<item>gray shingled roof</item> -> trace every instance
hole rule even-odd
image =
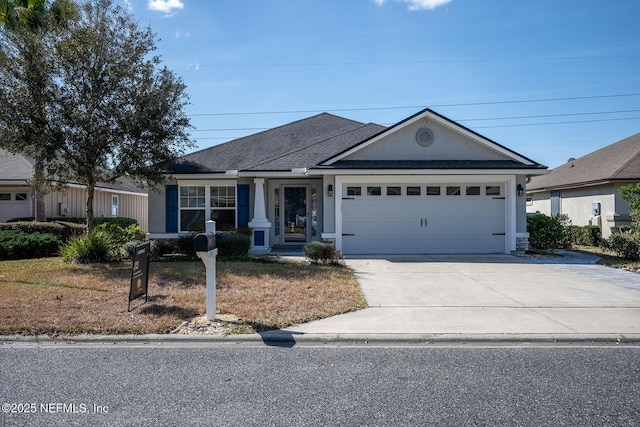
[[[34,177],[34,162],[30,157],[20,154],[13,154],[3,149],[0,149],[0,184],[7,181],[26,181]],[[143,194],[147,194],[148,190],[137,186],[133,181],[126,177],[122,177],[113,183],[99,183],[95,186],[98,188],[110,189],[116,191],[123,191]]]
[[[33,177],[34,172],[33,163],[30,159],[25,156],[18,154],[13,154],[5,150],[0,148],[0,182],[5,181],[25,181]]]
[[[183,156],[168,167],[168,172],[178,174],[222,173],[228,170],[263,172],[272,171],[290,171],[295,168],[314,168],[329,169],[350,168],[354,169],[371,168],[387,169],[394,168],[409,168],[418,169],[431,168],[484,169],[507,168],[530,169],[546,169],[546,167],[533,162],[529,166],[515,161],[497,162],[439,162],[370,162],[366,164],[359,162],[340,161],[328,166],[322,166],[326,161],[410,120],[427,111],[444,118],[431,110],[426,109],[389,128],[371,123],[366,124],[344,118],[327,113],[323,113],[262,132],[218,145]],[[503,146],[487,139],[491,143],[517,154]]]
[[[629,181],[640,180],[640,133],[600,149],[554,169],[547,175],[533,177],[531,181],[527,186],[527,191],[536,191],[575,187],[602,182],[617,181]]]
[[[382,131],[385,127],[371,123],[366,124],[340,117],[327,113],[322,113],[317,115],[265,131],[185,155],[169,167],[169,171],[173,173],[219,173],[228,170],[255,171],[289,171],[294,168],[313,167],[329,157],[344,150],[365,139]]]

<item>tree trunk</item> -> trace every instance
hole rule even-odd
[[[35,212],[35,221],[39,221],[43,222],[46,221],[46,213],[45,198],[44,198],[46,191],[45,189],[46,183],[44,171],[44,166],[42,161],[36,158],[34,169],[34,175],[35,203],[36,207]]]
[[[86,206],[87,226],[87,230],[88,234],[92,234],[95,225],[94,216],[94,210],[93,206],[95,187],[95,183],[90,183],[92,184],[87,185],[87,197]]]

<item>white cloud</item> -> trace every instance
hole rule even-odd
[[[124,0],[124,2],[126,10],[131,11],[129,12],[133,11],[133,5],[130,0]]]
[[[182,32],[178,30],[176,30],[175,37],[177,39],[184,38],[188,38],[190,37],[190,33],[188,32]]]
[[[408,9],[412,11],[419,10],[428,10],[433,9],[451,2],[452,0],[394,0],[396,1],[403,2],[408,4]],[[388,0],[372,0],[381,7],[384,3]]]
[[[177,10],[185,8],[181,0],[148,0],[147,6],[149,10],[164,12],[165,16],[170,16],[174,14]]]

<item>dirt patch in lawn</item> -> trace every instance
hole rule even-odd
[[[150,266],[149,301],[143,305],[144,299],[132,302],[132,312],[127,312],[131,268],[130,264],[109,264],[77,265],[65,264],[60,257],[0,262],[0,334],[43,334],[58,335],[85,333],[95,334],[164,333],[175,331],[189,320],[205,315],[205,269],[201,261],[152,262]],[[279,261],[220,261],[217,265],[217,310],[221,318],[233,320],[225,322],[224,332],[256,332],[284,327],[364,308],[366,304],[353,273],[347,267],[311,265],[307,263]]]

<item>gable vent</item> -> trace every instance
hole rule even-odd
[[[431,145],[434,141],[434,135],[431,129],[424,127],[419,129],[416,133],[416,140],[419,145],[423,147],[427,147]]]

